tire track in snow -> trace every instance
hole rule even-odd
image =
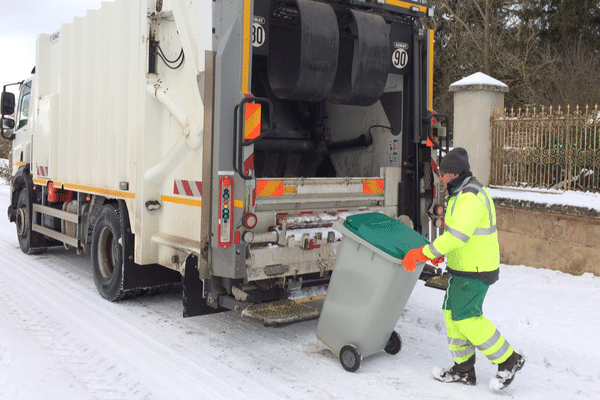
[[[101,399],[152,399],[152,393],[133,377],[84,341],[58,320],[34,304],[10,283],[0,275],[0,301],[16,323],[32,334],[80,384],[96,398]]]
[[[38,256],[26,256],[17,249],[0,249],[0,256],[5,262],[0,267],[0,303],[5,303],[15,317],[15,322],[31,330],[68,371],[81,371],[86,389],[101,399],[162,399],[185,398],[198,393],[208,398],[248,398],[248,392],[266,399],[275,398],[269,387],[262,387],[234,366],[216,365],[191,356],[186,352],[174,352],[172,346],[173,337],[164,337],[163,330],[168,331],[168,326],[179,322],[164,318],[150,327],[136,325],[139,316],[132,317],[131,313],[139,312],[139,307],[127,307],[128,303],[109,303],[99,297],[96,292],[81,280],[80,274],[72,274],[60,264],[62,259],[49,253]],[[121,392],[112,392],[105,382],[125,389]],[[104,390],[106,396],[100,396]]]

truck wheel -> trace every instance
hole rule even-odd
[[[340,361],[345,370],[352,372],[357,371],[360,366],[362,360],[362,356],[359,351],[357,347],[353,345],[344,345],[340,351],[340,356],[339,354]]]
[[[40,247],[32,248],[31,246],[33,233],[32,228],[31,214],[30,212],[28,190],[24,187],[20,192],[18,197],[16,213],[16,226],[18,239],[21,250],[26,254],[30,255],[43,253],[48,249],[45,247]]]
[[[123,279],[124,257],[122,245],[122,220],[117,206],[112,204],[108,204],[103,207],[98,216],[92,233],[91,254],[94,278],[99,293],[106,299],[110,301],[115,301],[122,300],[128,292],[123,290]]]
[[[394,355],[400,352],[402,345],[402,343],[400,335],[395,331],[393,331],[384,349],[388,354]]]

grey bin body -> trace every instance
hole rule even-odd
[[[418,263],[415,272],[406,272],[402,265],[402,259],[394,257],[368,242],[339,223],[335,223],[332,227],[344,235],[318,323],[316,335],[341,361],[344,368],[350,371],[340,356],[341,349],[350,344],[358,350],[358,364],[361,359],[382,351],[390,339],[398,320],[423,269],[424,263]],[[428,242],[421,237],[424,244]],[[392,236],[388,240],[396,240]]]

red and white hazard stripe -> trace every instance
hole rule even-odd
[[[46,166],[37,166],[37,174],[38,176],[47,177],[48,175],[48,167]]]
[[[202,182],[197,181],[183,180],[174,180],[174,194],[179,195],[184,195],[192,197],[202,197]]]

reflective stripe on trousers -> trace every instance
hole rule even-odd
[[[507,360],[513,352],[513,349],[500,332],[495,327],[490,320],[482,316],[474,317],[458,321],[453,321],[451,317],[451,311],[444,309],[444,316],[447,329],[449,348],[456,363],[463,363],[469,359],[475,352],[475,348],[479,349],[492,363],[497,364],[501,363]]]

